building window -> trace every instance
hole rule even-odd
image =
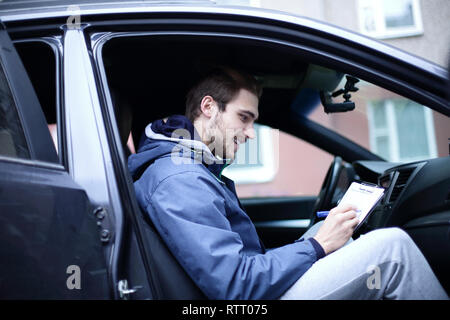
[[[411,36],[422,34],[423,30],[419,0],[358,0],[358,6],[360,29],[361,33],[365,34],[372,37],[382,39]]]
[[[377,101],[369,103],[368,114],[369,118],[370,140],[371,150],[375,153],[389,161],[398,162],[403,162],[416,161],[430,158],[437,157],[437,151],[432,114],[431,110],[411,101],[402,99],[393,99],[389,100]]]
[[[248,139],[247,143],[240,145],[233,164],[226,168],[223,172],[224,175],[233,180],[237,184],[262,183],[272,181],[277,173],[278,159],[278,141],[279,133],[278,131],[266,126],[255,124],[256,139]]]

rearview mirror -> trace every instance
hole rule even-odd
[[[351,96],[348,92],[355,92],[359,89],[354,85],[360,80],[350,75],[346,75],[347,81],[343,88],[333,93],[326,91],[320,91],[320,96],[321,102],[324,108],[325,113],[345,112],[354,110],[355,106],[354,102],[350,101]],[[337,103],[333,102],[332,98],[342,94],[345,102]]]

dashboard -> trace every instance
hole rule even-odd
[[[351,170],[355,171],[354,178],[377,184],[385,188],[385,194],[365,223],[359,234],[354,235],[354,238],[364,233],[383,227],[399,227],[406,231],[424,255],[446,291],[450,294],[450,250],[450,156],[405,164],[371,161],[358,161],[353,163]],[[344,176],[350,175],[347,171]]]
[[[352,164],[357,177],[361,180],[377,184],[385,189],[385,195],[376,208],[367,222],[367,228],[372,229],[393,226],[405,226],[419,218],[431,217],[434,224],[440,221],[450,225],[450,156],[405,164],[371,161],[357,161]]]

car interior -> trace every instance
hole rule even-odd
[[[318,196],[307,201],[294,201],[283,199],[253,199],[242,204],[253,221],[280,219],[280,212],[285,219],[311,218],[311,225],[318,221],[315,212],[334,208],[352,181],[364,181],[386,187],[386,195],[354,237],[378,228],[396,226],[406,230],[422,251],[446,290],[450,293],[450,258],[447,253],[450,249],[450,172],[449,157],[445,157],[403,164],[388,162],[349,140],[311,121],[307,116],[320,101],[332,108],[351,108],[348,100],[332,103],[328,94],[339,89],[345,94],[350,92],[355,95],[353,78],[347,79],[346,87],[338,87],[348,74],[310,60],[293,49],[264,42],[215,36],[142,36],[114,37],[103,44],[99,68],[104,70],[105,79],[112,103],[125,157],[138,148],[145,127],[149,122],[175,114],[184,114],[184,102],[187,91],[206,70],[217,65],[232,66],[253,74],[263,85],[263,93],[259,107],[260,116],[259,123],[278,129],[298,137],[335,155]],[[147,232],[144,236],[151,245],[155,259],[151,259],[158,294],[163,298],[204,298],[203,294],[199,291],[170,254],[146,215],[141,214]],[[40,42],[15,43],[43,107],[49,125],[56,122],[55,87],[55,69],[42,70],[42,65],[55,66],[53,53],[46,44]],[[301,236],[298,229],[273,229],[257,231],[268,248],[289,243]],[[130,131],[134,142],[130,145]]]
[[[103,47],[103,55],[109,86],[114,93],[128,92],[129,96],[123,98],[131,104],[133,136],[140,140],[143,129],[149,122],[175,113],[183,114],[185,94],[199,75],[210,65],[232,65],[253,74],[261,81],[264,91],[260,104],[260,123],[293,133],[299,132],[300,124],[293,130],[284,120],[292,116],[293,109],[299,117],[306,116],[312,107],[317,104],[317,97],[321,93],[334,91],[344,76],[344,73],[310,63],[294,52],[247,41],[228,40],[221,38],[160,38],[133,37],[112,39]],[[449,250],[448,229],[450,190],[450,169],[448,158],[440,158],[409,164],[388,163],[373,155],[359,154],[360,158],[355,161],[344,152],[336,157],[331,166],[316,202],[310,209],[312,213],[322,210],[328,210],[337,205],[339,200],[352,181],[363,181],[384,186],[387,190],[386,196],[354,238],[363,233],[385,226],[400,226],[409,232],[430,260],[436,272],[446,285],[450,282],[445,270],[450,267],[449,260],[442,254],[444,245]],[[284,210],[282,203],[274,203],[278,208],[268,208],[262,203],[246,207],[251,218]],[[318,219],[311,213],[311,225]],[[296,239],[284,237],[284,244]],[[337,107],[345,107],[343,103],[335,103]],[[126,132],[122,137],[123,144],[126,138]],[[355,84],[347,81],[350,87]],[[314,135],[314,129],[308,133]],[[300,96],[302,103],[298,103]]]

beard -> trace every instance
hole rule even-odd
[[[235,154],[235,141],[235,137],[234,130],[230,129],[227,129],[223,121],[223,118],[221,112],[215,113],[208,122],[204,132],[205,132],[204,140],[211,151],[215,156],[221,159],[227,159],[234,160]]]

